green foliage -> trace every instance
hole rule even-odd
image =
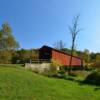
[[[57,78],[61,78],[65,79],[66,75],[65,73],[67,72],[64,70],[59,70],[57,74],[56,75]]]
[[[85,80],[83,81],[86,83],[96,85],[100,85],[100,71],[96,71],[87,76]]]
[[[29,64],[31,58],[32,61],[33,60],[40,58],[38,57],[39,55],[38,54],[38,50],[34,49],[27,50],[23,49],[19,50],[18,50],[13,53],[12,62],[13,63],[23,63],[28,62]]]
[[[95,66],[94,68],[92,63],[92,66],[84,66],[84,70],[87,71],[91,71],[95,70]]]
[[[0,51],[0,63],[3,64],[11,63],[12,56],[12,52],[10,51]]]
[[[98,69],[100,69],[100,61],[97,61],[92,64],[93,68]]]
[[[13,51],[19,47],[19,45],[17,41],[16,41],[12,34],[12,30],[8,23],[6,23],[2,24],[2,27],[0,29],[0,63],[11,63],[12,55],[12,53],[15,52]]]
[[[95,57],[91,64],[92,67],[93,65],[93,68],[100,69],[100,54],[96,54],[98,55],[95,55]]]
[[[62,48],[62,51],[69,54],[71,53],[71,50],[67,48]]]
[[[90,58],[90,54],[88,49],[86,49],[78,55],[81,57],[79,58],[83,59],[83,65],[85,66],[89,66]]]
[[[90,62],[94,62],[96,58],[97,55],[100,55],[99,53],[93,53],[93,51],[90,55]]]
[[[51,59],[51,63],[52,61],[51,66],[52,66],[56,67],[56,69],[60,68],[62,65],[60,62],[54,59]]]
[[[55,77],[57,73],[57,71],[55,67],[54,66],[50,66],[50,70],[45,69],[43,73],[42,74],[47,76],[50,77]]]
[[[73,51],[73,56],[78,56],[77,50],[75,48]]]
[[[73,71],[80,70],[80,71],[84,69],[83,66],[72,66],[71,70]],[[67,71],[69,71],[70,67],[71,66],[61,66],[61,69]]]
[[[12,34],[12,30],[8,23],[4,23],[3,25],[2,23],[2,28],[0,30],[0,50],[14,50],[19,47],[19,45],[17,41],[15,39]]]

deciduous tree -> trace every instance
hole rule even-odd
[[[19,46],[18,42],[17,42],[12,34],[12,30],[8,23],[4,23],[3,25],[2,23],[2,26],[0,30],[0,48],[1,52],[3,50],[14,50],[19,47]]]
[[[12,55],[12,51],[13,53],[15,49],[16,50],[19,46],[19,44],[15,39],[12,33],[12,30],[8,23],[6,23],[2,24],[2,27],[0,29],[0,63],[11,63]]]
[[[65,47],[65,43],[61,40],[59,41],[58,41],[53,44],[54,48],[59,49],[57,50],[61,50]]]
[[[75,41],[77,36],[81,29],[79,27],[79,15],[78,15],[74,17],[73,20],[72,24],[73,25],[69,26],[69,30],[71,35],[72,41],[71,49],[71,53],[69,65],[70,69],[69,67],[69,73],[70,73],[72,65],[72,58],[74,50],[75,45]]]

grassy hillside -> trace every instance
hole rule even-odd
[[[66,80],[58,79],[49,78],[39,75],[36,74],[30,71],[28,71],[23,68],[16,66],[12,67],[8,66],[0,66],[0,100],[100,100],[100,88],[95,86],[83,85],[80,84],[76,82]]]

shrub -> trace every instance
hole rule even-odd
[[[65,70],[59,70],[57,74],[57,77],[60,78],[65,78],[66,75],[65,72],[66,74]]]
[[[57,73],[56,67],[54,66],[50,66],[49,69],[49,71],[46,67],[44,70],[42,74],[48,76],[48,77],[52,77],[56,75]]]
[[[52,62],[51,65],[52,66],[56,68],[58,71],[59,69],[62,65],[59,61],[52,59],[51,62]]]
[[[67,75],[69,74],[65,71],[67,70],[60,70],[57,75],[58,78],[62,78],[68,80],[73,80],[73,75]]]
[[[79,74],[75,71],[71,71],[70,74],[70,76],[77,76]]]
[[[70,66],[63,65],[62,67],[61,65],[61,69],[63,69],[67,71],[71,69],[72,71],[83,70],[85,68],[82,66],[72,66],[70,69]]]
[[[84,81],[86,83],[96,85],[100,85],[100,71],[96,71],[88,75]]]
[[[97,61],[92,64],[93,68],[100,69],[100,61]]]
[[[11,62],[12,56],[12,52],[10,51],[4,50],[6,51],[0,51],[0,63],[3,64],[10,64]]]
[[[68,80],[74,81],[75,80],[73,76],[67,75],[66,75],[65,79]]]
[[[92,65],[90,66],[84,66],[84,70],[87,71],[91,71],[95,69],[95,67],[91,67],[95,65]]]

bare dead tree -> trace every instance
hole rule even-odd
[[[74,17],[72,22],[72,26],[69,26],[69,30],[71,35],[72,41],[71,49],[71,53],[69,65],[69,73],[70,75],[70,71],[72,70],[72,59],[75,45],[75,41],[78,34],[81,30],[79,27],[79,17],[81,16],[78,15]]]
[[[53,47],[59,50],[61,50],[65,47],[65,43],[61,40],[58,41],[53,44]]]

